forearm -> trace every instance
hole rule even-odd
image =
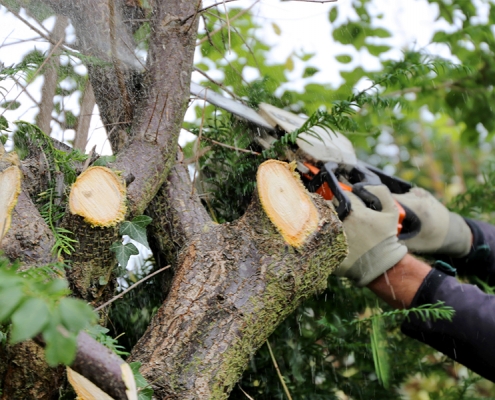
[[[402,325],[402,332],[438,350],[488,379],[495,381],[495,343],[492,339],[495,329],[495,296],[485,294],[474,285],[462,284],[456,279],[430,267],[423,262],[411,256],[407,255],[391,269],[370,283],[368,287],[377,295],[395,308],[413,308],[428,304],[434,304],[441,302],[453,308],[455,312],[452,321],[446,320],[425,320],[413,313]]]
[[[392,268],[385,273],[374,280],[367,287],[375,293],[379,297],[395,308],[408,308],[425,278],[431,270],[430,266],[408,254]]]

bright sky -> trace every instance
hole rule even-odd
[[[363,49],[358,52],[351,46],[345,46],[333,41],[331,35],[331,27],[328,17],[329,10],[333,7],[338,7],[339,15],[334,24],[338,25],[347,19],[358,19],[351,6],[351,0],[340,0],[334,3],[314,3],[293,1],[262,0],[254,2],[253,12],[262,27],[257,35],[272,46],[270,58],[277,61],[285,60],[293,53],[316,53],[311,63],[321,70],[310,79],[316,82],[338,85],[341,78],[337,71],[351,69],[358,63],[368,70],[376,70],[380,67],[378,60]],[[389,39],[381,39],[394,48],[387,54],[387,58],[400,58],[402,50],[406,48],[422,49],[448,58],[449,53],[447,48],[428,45],[435,28],[449,26],[445,23],[434,22],[438,12],[435,5],[431,5],[425,0],[375,0],[369,3],[372,11],[383,14],[382,25],[394,31],[394,36]],[[50,46],[44,41],[25,40],[39,36],[4,8],[0,6],[0,61],[7,66],[21,61],[24,54],[34,48],[47,52]],[[33,99],[39,101],[43,78],[39,77],[29,85],[28,92],[20,94],[21,107],[14,111],[6,111],[5,115],[9,121],[21,119],[33,122],[37,111]],[[95,107],[95,116],[91,123],[89,149],[96,143],[101,154],[110,154],[110,148],[106,140],[101,121]],[[302,88],[301,74],[302,64],[296,61],[294,71],[290,73],[288,87],[297,90]],[[63,99],[65,109],[71,110],[76,116],[80,113],[78,104],[81,93],[77,92],[73,95]],[[12,100],[19,94],[20,88],[12,82],[2,82],[2,86],[8,91],[7,100]],[[41,27],[21,10],[21,15],[34,25],[49,32],[55,22],[53,17],[46,20]],[[75,132],[69,130],[64,132],[54,126],[54,136],[62,140],[71,140]],[[333,56],[346,53],[353,56],[353,61],[346,65],[338,63]],[[239,0],[226,6],[247,8],[253,4],[253,0]],[[67,31],[69,41],[75,40],[73,30],[70,26]],[[83,75],[87,72],[83,65],[78,65],[77,72]],[[281,30],[281,35],[277,35],[273,27],[274,22]],[[195,72],[193,79],[198,82],[204,78]],[[258,77],[253,68],[253,73],[247,78],[254,79]],[[480,14],[486,14],[480,0]],[[214,4],[212,0],[207,0],[204,5]],[[69,81],[64,83],[69,86],[74,83]],[[0,108],[0,116],[4,110]]]

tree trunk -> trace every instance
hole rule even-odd
[[[286,166],[279,166],[289,173],[277,176],[277,180],[283,179],[278,188],[286,188],[285,198],[292,200],[280,214],[290,211],[296,218],[292,221],[310,221],[297,227],[306,237],[295,247],[289,246],[283,237],[288,231],[287,227],[265,213],[256,194],[245,216],[235,223],[220,225],[209,222],[202,224],[189,237],[179,257],[180,261],[169,296],[154,318],[150,326],[131,354],[131,360],[144,363],[141,372],[153,385],[158,399],[225,399],[247,366],[250,357],[264,342],[279,324],[304,300],[325,288],[328,276],[346,255],[346,244],[339,220],[321,197],[308,194]],[[316,224],[312,226],[311,212],[316,216]],[[275,204],[283,198],[275,197]]]

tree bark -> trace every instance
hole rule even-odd
[[[158,399],[225,399],[247,365],[250,357],[264,342],[277,326],[304,300],[325,288],[328,275],[346,256],[346,245],[340,222],[331,208],[318,196],[310,196],[318,216],[318,225],[299,248],[289,247],[263,210],[256,194],[246,214],[236,223],[220,225],[195,219],[177,217],[184,227],[193,226],[179,257],[180,263],[167,300],[157,313],[144,336],[134,348],[130,360],[143,362],[142,373],[152,384]],[[184,201],[182,211],[186,210]]]
[[[44,81],[42,89],[42,94],[40,104],[39,112],[36,118],[36,123],[44,133],[50,136],[51,129],[50,125],[52,120],[52,114],[58,79],[58,69],[60,64],[59,51],[53,54],[52,58],[46,65],[44,73]],[[68,25],[68,19],[63,16],[57,16],[56,18],[55,25],[51,34],[51,38],[57,43],[63,38],[65,37],[65,30]]]

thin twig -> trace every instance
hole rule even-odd
[[[11,75],[10,78],[14,80],[18,86],[19,85],[22,89],[25,89],[25,91],[28,97],[39,107],[39,102],[29,93],[27,89],[27,84],[25,87],[19,79],[14,76],[16,75]]]
[[[227,11],[226,4],[225,0],[223,0],[224,12],[226,18],[228,37],[228,51],[230,55],[231,53],[231,30],[229,16]]]
[[[220,82],[212,78],[207,74],[205,72],[194,66],[193,69],[194,71],[199,73],[205,77],[211,82],[216,85],[220,87],[235,99],[242,102],[244,101],[237,96],[236,97],[235,93],[230,90],[226,87]]]
[[[210,6],[203,8],[202,9],[197,12],[200,13],[214,7],[221,5],[221,4],[230,3],[233,1],[238,1],[236,0],[225,0],[220,3],[217,3],[213,4]],[[190,18],[193,16],[191,15],[188,17],[186,18]]]
[[[149,128],[154,115],[156,109],[156,105],[158,100],[158,94],[157,92],[155,99],[154,104],[153,102],[153,107],[151,115],[146,128],[144,132],[143,133],[143,137],[145,136],[148,131]]]
[[[384,94],[385,97],[392,97],[399,96],[410,93],[419,93],[427,88],[423,87],[410,87],[412,88],[407,88],[400,90],[399,90]],[[450,88],[458,82],[455,81],[448,81],[441,84],[435,85],[434,84],[433,89],[436,90],[446,88]]]
[[[51,37],[50,39],[49,33],[47,34],[44,33],[39,29],[32,24],[18,13],[12,9],[8,8],[8,11],[14,15],[31,29],[41,36],[41,37],[45,39],[54,45],[58,44]],[[65,45],[61,45],[63,49],[70,52],[74,52],[74,50]]]
[[[266,343],[269,350],[270,355],[278,376],[280,380],[286,395],[289,400],[292,400],[292,398],[284,380],[283,376],[280,371],[279,367],[272,350],[268,340],[266,340]]]
[[[167,107],[168,98],[168,94],[167,92],[165,99],[164,105],[161,112],[157,128],[155,136],[155,143],[158,143],[158,139],[159,129],[160,129],[163,116],[164,113]],[[166,118],[168,121],[168,115],[166,112]]]
[[[225,60],[227,64],[231,67],[234,72],[237,73],[241,80],[247,85],[249,85],[249,84],[245,79],[243,76],[232,64],[225,56],[222,56],[223,60]],[[213,42],[208,31],[206,31],[206,34],[210,43],[212,47],[216,49],[219,54],[223,54],[223,53]],[[204,21],[206,27],[206,20],[204,16],[205,15],[201,15]]]
[[[47,57],[40,66],[34,73],[32,77],[33,81],[40,71],[50,59],[53,55],[64,39],[63,36],[58,42],[51,50]],[[21,91],[15,98],[14,100],[10,102],[10,103],[0,115],[0,118],[7,111],[8,111],[10,107],[14,104],[21,95],[27,89],[27,85]]]
[[[202,112],[202,118],[199,130],[199,132],[197,140],[195,144],[195,147],[199,150],[201,142],[202,134],[204,123],[206,104],[206,100],[204,100],[204,104]],[[192,188],[191,195],[195,194],[194,193],[196,177],[199,172],[200,168],[199,167],[199,157],[196,157],[195,163],[196,171],[194,174],[192,184]]]
[[[242,35],[236,27],[233,27],[233,29],[238,35],[241,39],[247,48],[249,52],[252,56],[254,61],[255,62],[259,72],[260,76],[263,76],[260,66],[254,53],[250,46]]]
[[[99,311],[105,307],[109,305],[129,292],[142,283],[161,272],[171,267],[171,265],[162,268],[150,274],[129,287],[129,288],[120,293],[105,303],[95,309],[95,311]]]
[[[254,400],[253,398],[244,391],[240,385],[238,385],[239,388],[245,395],[249,400]]]
[[[234,22],[237,19],[248,12],[251,8],[259,2],[259,0],[257,0],[247,8],[241,11],[229,20],[227,19],[226,23],[221,26],[208,34],[208,35],[200,40],[196,43],[196,47],[200,45],[206,41],[214,35],[219,32],[226,27],[226,26],[230,28],[230,27],[230,23]],[[230,38],[230,34],[229,32],[229,36]]]
[[[25,39],[7,43],[3,42],[0,46],[0,48],[4,48],[9,46],[16,45],[27,42],[33,41],[37,41],[42,39],[44,38],[39,37],[35,37],[33,38]]]
[[[258,156],[262,155],[261,154],[261,153],[253,151],[252,150],[239,148],[219,142],[215,140],[205,137],[203,137],[203,139],[212,143],[219,146],[227,148],[233,150],[250,154]]]

